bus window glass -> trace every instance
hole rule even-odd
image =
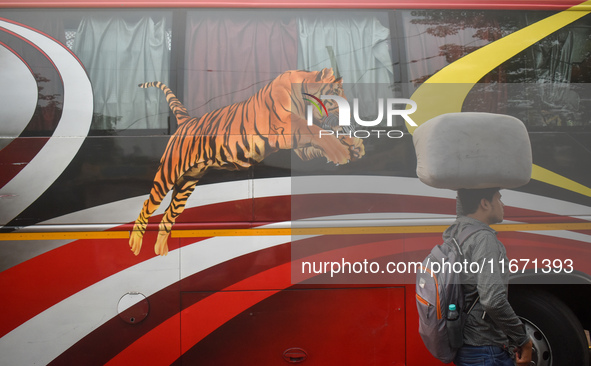
[[[473,89],[463,103],[463,111],[474,111],[509,114],[521,119],[530,130],[556,130],[589,126],[587,99],[591,99],[591,94],[587,85],[591,80],[589,69],[591,65],[591,18],[586,16],[552,33],[488,72]],[[466,11],[447,10],[427,11],[401,11],[402,22],[405,34],[405,51],[407,55],[407,73],[409,81],[416,87],[450,64],[492,42],[549,17],[555,13],[543,11],[534,12]]]
[[[92,84],[94,104],[93,120],[90,128],[95,132],[104,131],[111,133],[142,129],[167,129],[169,113],[165,98],[157,93],[146,93],[137,87],[140,83],[157,80],[167,83],[169,79],[171,44],[171,12],[153,11],[119,11],[68,11],[58,12],[50,11],[41,13],[18,11],[4,13],[6,18],[33,28],[51,37],[64,45],[73,52],[83,65]],[[61,114],[63,98],[63,88],[59,76],[51,65],[45,65],[48,61],[38,50],[4,32],[2,36],[6,44],[20,54],[24,52],[39,89],[39,102],[34,115],[22,136],[50,134],[57,125]]]
[[[368,84],[374,85],[385,84],[390,85],[393,81],[393,68],[390,50],[390,30],[383,24],[388,24],[384,14],[368,13],[357,14],[353,13],[336,14],[310,14],[298,19],[298,25],[300,49],[298,56],[298,68],[306,70],[320,70],[326,67],[336,68],[346,84],[354,89],[347,94],[348,98],[357,97],[361,105],[373,105],[378,98],[385,95],[379,95],[379,89],[374,87],[368,89]]]
[[[200,10],[189,12],[187,16],[187,27],[185,39],[185,93],[184,102],[191,115],[198,116],[231,104],[247,99],[284,71],[296,69],[297,54],[296,21],[282,13],[269,12]]]
[[[92,14],[83,18],[77,28],[72,49],[85,66],[93,84],[94,104],[94,117],[92,128],[98,130],[118,131],[132,129],[161,129],[167,127],[168,110],[161,93],[146,93],[138,88],[138,84],[153,81],[168,83],[170,65],[170,22],[165,15],[134,14]]]
[[[294,11],[244,11],[200,10],[188,13],[185,40],[185,50],[184,103],[192,115],[199,116],[227,105],[245,100],[286,70],[320,71],[324,68],[333,68],[349,87],[358,84],[368,83],[390,85],[393,80],[392,62],[387,14],[374,12],[344,12],[334,13]],[[375,93],[363,96],[369,100],[376,96]]]
[[[411,10],[413,11],[400,11],[405,35],[405,50],[407,57],[408,78],[411,83],[422,83],[441,69],[468,54],[502,37],[516,29],[516,25],[511,22],[500,22],[500,14],[481,11],[461,10]],[[503,15],[507,15],[506,11]]]
[[[506,96],[507,113],[515,116],[524,121],[529,130],[547,130],[580,129],[590,125],[589,113],[591,94],[589,86],[591,82],[591,17],[585,16],[544,38],[502,65],[507,71],[506,81],[509,86]],[[533,13],[526,16],[528,25],[533,24],[546,14]],[[518,88],[515,84],[522,85]]]
[[[57,126],[61,116],[63,103],[63,85],[59,82],[60,76],[46,56],[33,44],[22,39],[18,35],[2,31],[0,35],[0,42],[2,46],[2,69],[4,80],[8,80],[12,77],[22,87],[16,88],[5,88],[8,94],[2,96],[3,122],[0,127],[1,136],[14,138],[20,135],[50,135]],[[8,11],[2,15],[5,19],[36,29],[63,44],[66,43],[65,30],[67,23],[64,19],[54,12],[41,13],[33,12]],[[3,140],[2,145],[6,145],[9,140]]]

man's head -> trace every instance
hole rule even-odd
[[[489,225],[502,222],[504,215],[504,206],[500,199],[501,198],[500,189],[498,188],[487,188],[483,189],[462,189],[458,190],[458,199],[462,207],[462,214],[475,218]]]

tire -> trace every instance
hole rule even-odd
[[[533,365],[540,366],[589,366],[589,346],[582,326],[575,314],[563,302],[553,295],[540,290],[521,289],[521,287],[514,287],[509,300],[514,310],[526,326],[526,330],[534,343]]]

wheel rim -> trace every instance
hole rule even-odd
[[[552,353],[550,345],[546,337],[542,331],[532,322],[526,318],[520,317],[525,326],[526,333],[532,341],[533,345],[532,360],[531,365],[540,366],[552,366]]]

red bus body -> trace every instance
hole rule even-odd
[[[510,114],[523,120],[530,133],[534,166],[530,184],[503,192],[505,223],[495,226],[512,262],[511,297],[525,289],[559,307],[572,334],[551,334],[552,326],[519,311],[536,340],[538,365],[566,365],[590,360],[584,330],[591,327],[587,306],[591,291],[591,141],[589,113],[591,108],[591,4],[574,1],[373,1],[365,3],[344,0],[307,2],[279,1],[0,1],[0,59],[2,63],[0,102],[0,252],[0,364],[101,365],[441,365],[427,351],[419,335],[413,273],[394,274],[395,265],[421,261],[456,217],[455,191],[431,188],[418,181],[412,138],[414,127],[398,116],[392,127],[380,123],[367,134],[354,132],[366,151],[346,164],[333,164],[322,158],[303,160],[291,149],[281,149],[258,162],[253,158],[241,169],[214,168],[203,175],[170,233],[167,256],[156,255],[153,248],[168,200],[150,217],[139,256],[130,251],[130,236],[170,139],[179,126],[160,89],[137,89],[137,83],[160,81],[168,85],[195,117],[247,99],[284,71],[338,69],[344,83],[366,85],[355,97],[375,102],[372,85],[386,85],[388,96],[413,100],[419,107],[411,116],[419,125],[442,113],[472,111]],[[216,137],[254,142],[256,134],[245,127],[245,134]],[[350,262],[349,273],[335,277],[331,270]],[[467,85],[470,92],[457,101],[455,88]],[[520,45],[506,37],[519,32]],[[531,311],[545,319],[543,308]],[[273,134],[257,132],[264,141]]]

